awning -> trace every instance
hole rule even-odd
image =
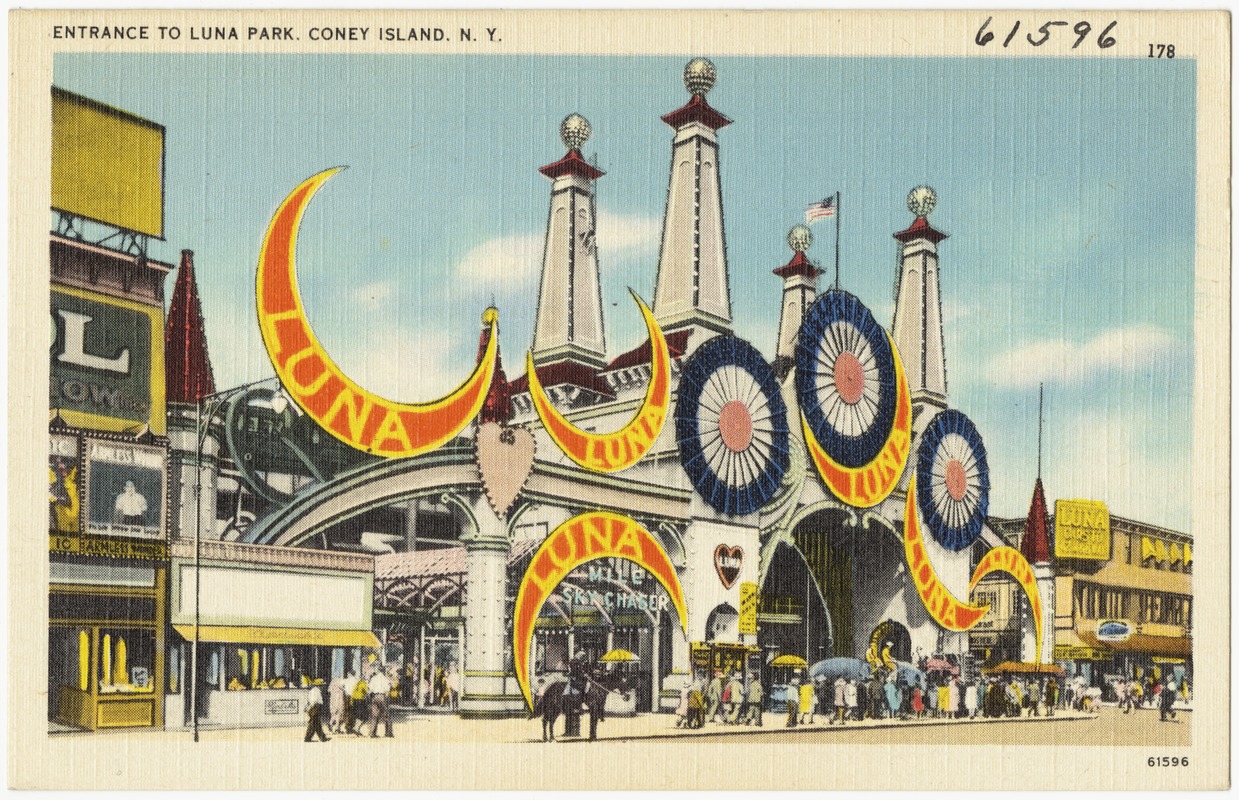
[[[1054,660],[1076,660],[1109,661],[1113,656],[1113,652],[1109,647],[1104,645],[1098,646],[1095,639],[1090,643],[1083,640],[1074,630],[1069,629],[1063,630],[1055,630]]]
[[[1081,631],[1078,636],[1091,647],[1107,647],[1115,651],[1131,652],[1173,657],[1187,657],[1191,655],[1191,638],[1186,636],[1155,636],[1137,633],[1133,634],[1123,641],[1119,642],[1112,641],[1100,642],[1093,631]]]
[[[226,626],[202,625],[197,628],[199,641],[210,642],[280,645],[298,645],[379,648],[380,643],[372,631],[283,628],[250,626]],[[193,641],[195,630],[194,625],[173,625],[174,629],[188,641]]]
[[[1140,589],[1165,592],[1187,596],[1192,595],[1191,576],[1186,573],[1165,570],[1147,569],[1123,564],[1111,563],[1094,574],[1076,574],[1075,581],[1083,583],[1093,583],[1117,588]]]

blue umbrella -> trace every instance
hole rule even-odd
[[[914,685],[918,685],[922,687],[926,686],[926,678],[925,674],[911,664],[906,662],[896,662],[896,682],[906,687],[910,687]]]
[[[868,663],[860,659],[848,657],[835,657],[817,662],[810,667],[809,674],[813,680],[822,679],[832,682],[842,677],[848,680],[864,681],[870,678],[872,673]]]

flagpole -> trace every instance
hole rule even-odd
[[[841,223],[840,219],[841,215],[841,192],[837,191],[835,197],[836,238],[835,245],[835,289],[840,290],[839,266],[840,262],[839,250],[840,228]]]

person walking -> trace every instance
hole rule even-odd
[[[1040,716],[1040,710],[1039,706],[1041,699],[1041,693],[1040,684],[1035,680],[1029,681],[1027,698],[1028,706],[1028,717]]]
[[[894,672],[890,672],[887,677],[884,686],[885,696],[890,718],[893,719],[898,718],[902,702],[900,690],[896,683],[896,677]]]
[[[858,703],[859,689],[857,681],[853,679],[845,683],[844,692],[844,701],[846,708],[846,714],[851,716],[858,721],[860,720]]]
[[[707,687],[706,692],[707,710],[706,717],[707,721],[714,722],[719,711],[721,704],[723,688],[721,674],[715,670]]]
[[[739,723],[741,710],[744,702],[744,689],[741,672],[733,672],[724,689],[725,719],[726,724],[734,725]]]
[[[1176,717],[1173,707],[1177,694],[1177,690],[1175,682],[1172,677],[1167,679],[1159,694],[1160,721],[1167,721],[1167,715],[1173,721]]]
[[[815,720],[816,697],[813,685],[811,681],[807,679],[799,686],[799,701],[800,723],[812,724]]]
[[[845,700],[847,682],[841,675],[834,683],[833,687],[834,697],[834,706],[837,716],[839,724],[844,725],[846,720],[847,708]]]
[[[988,682],[984,677],[980,677],[976,682],[976,705],[977,709],[974,716],[984,716],[985,702],[985,698],[988,687]]]
[[[1059,688],[1057,680],[1050,678],[1046,687],[1046,707],[1048,716],[1053,716],[1059,699]]]
[[[304,741],[308,743],[312,741],[316,734],[324,742],[329,741],[322,724],[323,697],[321,686],[323,682],[322,679],[314,679],[307,693],[307,701],[306,712],[308,718]]]
[[[764,700],[763,689],[758,673],[751,673],[747,696],[748,705],[745,722],[746,726],[751,723],[759,727],[763,726],[762,714],[763,710],[762,705]]]
[[[799,702],[799,677],[792,677],[788,687],[786,696],[787,714],[787,719],[785,727],[791,728],[796,727],[798,722]]]
[[[814,688],[817,705],[817,710],[821,711],[828,724],[832,724],[835,716],[834,691],[833,685],[828,682],[825,676],[819,676],[815,679]]]
[[[960,712],[961,706],[960,686],[958,677],[952,677],[947,688],[947,716],[950,718],[957,718]]]
[[[925,711],[924,700],[924,693],[919,683],[913,686],[912,691],[911,707],[914,718],[920,720],[923,716]]]
[[[391,680],[383,670],[379,669],[371,678],[368,685],[370,704],[370,738],[377,738],[377,731],[380,721],[384,726],[384,736],[389,738],[393,737],[392,727],[389,709],[389,694],[392,688]]]
[[[965,718],[972,719],[976,717],[979,706],[977,686],[975,682],[970,681],[966,685],[964,691],[964,702]]]
[[[344,679],[344,733],[355,734],[359,719],[357,704],[359,677],[350,671]]]
[[[452,662],[445,677],[445,684],[448,696],[449,707],[454,711],[459,710],[460,688],[460,682],[461,676],[456,664],[456,662]]]
[[[346,704],[345,681],[343,676],[336,676],[328,685],[329,716],[327,728],[330,732],[338,735],[343,728]]]

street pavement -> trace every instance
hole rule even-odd
[[[765,713],[763,727],[709,723],[701,730],[676,729],[673,714],[642,714],[631,717],[609,717],[599,725],[599,740],[647,740],[708,742],[749,741],[802,743],[809,742],[860,744],[940,744],[948,728],[951,741],[958,744],[1113,745],[1180,746],[1190,744],[1191,712],[1179,711],[1177,722],[1160,723],[1157,711],[1145,708],[1126,715],[1116,708],[1102,707],[1092,714],[1058,711],[1055,717],[1029,717],[995,720],[867,720],[842,726],[819,723],[786,729],[784,714]],[[464,720],[452,714],[395,709],[393,738],[370,738],[339,734],[317,747],[398,747],[405,743],[541,743],[541,721],[522,718],[501,720]],[[272,742],[298,741],[304,734],[303,727],[228,729],[200,728],[200,739],[205,742],[267,741]],[[61,733],[56,736],[122,736],[134,742],[149,738],[190,740],[191,732],[176,730],[163,731],[130,729],[96,733]],[[557,721],[556,738],[567,744],[585,740],[563,737],[564,720]]]

